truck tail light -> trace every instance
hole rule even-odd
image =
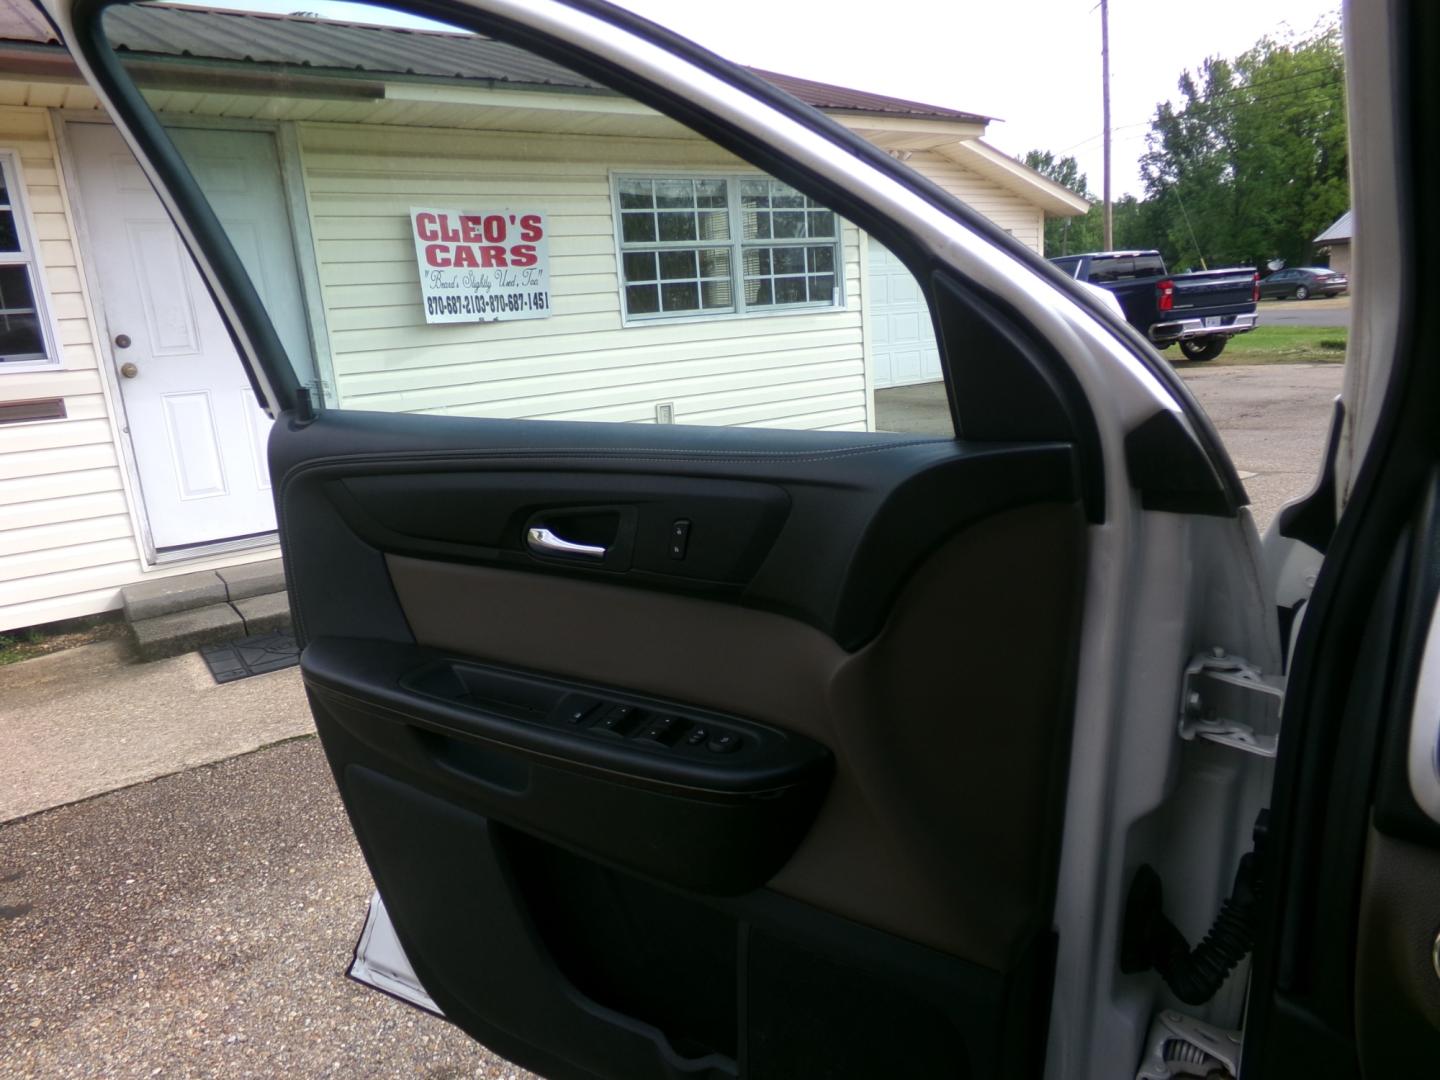
[[[1169,312],[1173,310],[1174,304],[1174,285],[1172,280],[1167,279],[1161,281],[1157,284],[1158,300],[1158,310],[1162,312]]]
[[[1260,294],[1259,275],[1258,272],[1252,275],[1252,302],[1260,302]]]

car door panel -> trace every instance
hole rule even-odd
[[[1003,1045],[1007,999],[1035,981],[1046,950],[1085,530],[1071,448],[1058,443],[1004,445],[834,434],[559,424],[518,427],[507,422],[333,413],[307,424],[280,422],[270,448],[306,686],[335,775],[406,951],[446,1014],[489,1041],[493,1026],[529,1041],[510,996],[466,980],[479,961],[454,921],[493,923],[490,902],[520,918],[533,894],[550,896],[535,948],[568,951],[551,991],[578,1010],[635,1035],[654,1060],[622,1075],[645,1075],[688,1047],[683,1069],[770,1075],[797,1047],[782,1030],[750,1047],[745,1023],[771,1024],[768,1009],[695,1026],[684,995],[646,996],[641,971],[576,927],[654,918],[649,949],[685,955],[694,925],[725,941],[699,969],[739,993],[753,961],[754,903],[783,906],[796,926],[813,917],[920,956],[971,987],[970,1009],[992,1010],[998,1023],[957,1027],[952,1006],[915,1004],[915,1036],[938,1052],[997,1063],[1021,1048]],[[534,555],[524,541],[531,521],[579,507],[634,522],[625,568]],[[723,754],[682,741],[695,728],[736,735],[741,749]],[[602,729],[596,717],[622,703],[644,714],[624,735]],[[612,1062],[611,1035],[577,1038],[578,1062]],[[692,524],[685,560],[668,558],[669,525],[678,515]],[[642,738],[650,717],[678,718],[672,746]],[[449,859],[415,854],[421,837],[449,836]],[[578,728],[561,715],[574,700],[601,702]],[[792,924],[766,948],[805,950]],[[806,954],[818,972],[842,962],[825,948]],[[352,621],[347,596],[365,592],[364,621]],[[693,578],[671,568],[695,556],[708,568]],[[876,992],[853,972],[850,994]]]
[[[347,321],[333,399],[299,386],[249,288],[230,289],[234,259],[200,260],[277,415],[269,464],[305,683],[336,782],[400,942],[422,984],[449,1019],[499,1052],[549,1076],[1036,1076],[1044,1053],[1055,970],[1099,987],[1106,917],[1059,941],[1056,889],[1072,729],[1103,747],[1117,708],[1171,728],[1169,683],[1191,644],[1167,626],[1142,678],[1120,692],[1121,651],[1145,646],[1128,573],[1192,526],[1244,547],[1243,492],[1208,425],[1164,363],[1124,326],[1095,323],[1093,302],[1056,289],[1060,277],[949,195],[835,124],[668,39],[652,67],[571,33],[596,16],[619,28],[623,14],[581,2],[543,32],[519,26],[539,9],[506,10],[485,26],[485,49],[525,45],[634,92],[642,108],[616,114],[675,139],[646,109],[679,119],[732,155],[722,166],[835,210],[835,257],[861,266],[866,243],[891,247],[930,307],[956,438],[663,424],[664,401],[733,423],[883,426],[865,370],[864,280],[830,287],[830,303],[746,314],[762,286],[745,262],[770,236],[738,208],[732,222],[735,311],[662,320],[630,317],[623,191],[597,172],[586,180],[585,213],[561,214],[599,232],[554,253],[584,258],[585,293],[559,345],[542,343],[548,324],[437,328],[422,322],[400,233],[408,188],[381,175],[362,215],[388,265],[386,332],[371,342]],[[625,392],[625,423],[573,423],[618,411],[549,390],[583,367],[596,386],[611,378],[587,348],[637,368],[681,369],[703,323],[705,356],[737,354],[730,380],[814,379],[844,380],[852,411],[695,409],[687,380]],[[108,87],[151,167],[185,195],[171,198],[200,249],[227,243],[134,87]],[[443,168],[462,215],[489,198],[486,160],[458,152]],[[118,63],[82,17],[80,53],[109,82],[121,81]],[[1095,863],[1131,825],[1118,816],[1067,857]],[[505,348],[523,340],[528,397],[475,367],[515,373]],[[446,370],[423,395],[404,390],[443,345]],[[1123,988],[1125,1023],[1149,1009],[1155,989]],[[397,415],[336,407],[360,400],[429,412]],[[692,86],[661,71],[687,55],[697,64]],[[1064,1030],[1091,1006],[1056,998]],[[478,410],[547,416],[547,423],[472,417]],[[721,160],[687,142],[683,163]],[[750,130],[756,109],[773,110],[770,130]],[[1089,704],[1075,705],[1083,651]],[[286,73],[255,91],[291,94]],[[1121,766],[1105,762],[1092,775],[1108,786]]]

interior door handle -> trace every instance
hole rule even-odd
[[[527,545],[534,554],[550,556],[556,555],[580,557],[594,559],[604,559],[608,549],[602,545],[583,544],[564,539],[545,527],[530,527],[527,533]]]

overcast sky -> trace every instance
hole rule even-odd
[[[1037,147],[1077,157],[1094,193],[1100,192],[1102,151],[1100,26],[1097,0],[760,0],[620,0],[621,4],[743,64],[993,116],[987,140],[1015,156]],[[1142,193],[1136,162],[1144,150],[1148,121],[1160,101],[1178,97],[1176,83],[1183,69],[1196,67],[1208,56],[1234,56],[1265,35],[1306,34],[1320,21],[1337,17],[1340,0],[1194,0],[1169,4],[1148,0],[1110,0],[1114,193]],[[335,18],[355,6],[326,0],[213,0],[220,6],[277,11],[314,10]]]

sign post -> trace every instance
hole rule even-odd
[[[547,217],[544,213],[508,210],[481,212],[412,208],[410,215],[426,323],[486,322],[507,319],[547,318],[551,313]]]

